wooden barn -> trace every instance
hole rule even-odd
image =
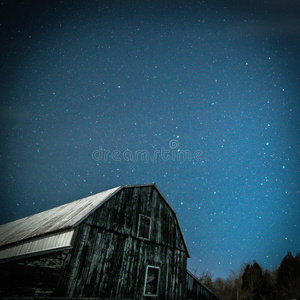
[[[189,254],[176,214],[155,184],[143,185],[122,186],[82,199],[18,220],[0,226],[0,297],[39,297],[114,299],[187,299],[187,289],[188,285],[186,265]],[[211,299],[209,298],[193,298],[197,299]]]
[[[186,295],[187,299],[200,300],[219,300],[219,298],[211,291],[202,284],[197,277],[194,276],[191,272],[187,271],[186,276]]]

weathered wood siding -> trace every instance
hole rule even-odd
[[[187,272],[186,275],[186,295],[188,300],[221,300],[203,285],[201,283],[198,279],[189,272]]]
[[[74,242],[70,263],[65,266],[59,286],[58,292],[69,297],[94,297],[143,299],[145,278],[147,265],[155,266],[160,268],[160,275],[158,295],[158,299],[185,299],[186,261],[188,255],[176,217],[165,201],[153,186],[124,188],[94,212],[82,223],[77,227]],[[137,237],[139,217],[140,213],[151,218],[151,225],[150,240],[144,240]]]

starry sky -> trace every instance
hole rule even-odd
[[[114,1],[0,1],[0,113],[1,117],[0,146],[0,222],[4,223],[64,204],[119,185],[155,182],[177,213],[191,256],[188,263],[189,270],[198,274],[208,270],[214,277],[227,277],[232,270],[237,270],[245,263],[255,259],[264,269],[278,266],[289,249],[295,255],[300,249],[300,167],[299,163],[300,143],[299,67],[300,55],[300,5],[298,0],[192,1]]]

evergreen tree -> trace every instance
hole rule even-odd
[[[265,288],[264,284],[264,280],[261,267],[259,265],[255,260],[254,262],[251,266],[251,264],[247,264],[242,277],[242,287],[243,297],[249,300],[259,300],[264,299],[263,296],[264,288]]]
[[[263,291],[264,299],[269,300],[277,299],[276,298],[276,278],[277,270],[275,271],[266,270],[263,272],[264,284],[264,289]]]
[[[300,252],[294,258],[291,252],[288,252],[286,256],[283,259],[278,270],[277,287],[277,299],[300,299]]]
[[[223,300],[288,300],[295,299],[300,300],[300,253],[293,257],[292,253],[288,252],[281,262],[280,267],[272,270],[262,270],[258,263],[254,260],[253,264],[249,263],[245,265],[237,272],[232,272],[226,279],[216,278],[213,282],[212,275],[208,272],[203,272],[199,280]]]

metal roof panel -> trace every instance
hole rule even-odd
[[[5,247],[2,249],[0,249],[0,261],[9,259],[21,256],[29,255],[30,254],[43,252],[51,250],[57,250],[64,249],[67,247],[71,247],[71,243],[74,231],[73,229],[67,231],[51,234],[45,236],[39,237],[24,241],[20,243]]]
[[[68,203],[43,212],[8,223],[0,226],[0,247],[11,244],[42,235],[72,227],[86,217],[113,194],[121,187],[117,187],[70,203]]]

